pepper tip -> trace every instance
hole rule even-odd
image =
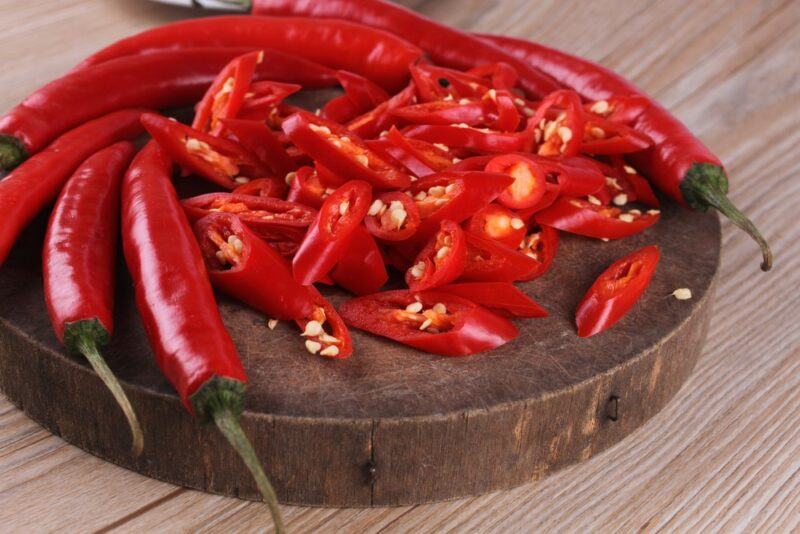
[[[10,170],[16,167],[28,157],[26,149],[20,141],[15,137],[4,134],[0,134],[0,170]]]

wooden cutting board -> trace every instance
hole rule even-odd
[[[520,286],[551,312],[549,318],[519,321],[520,338],[492,352],[461,358],[436,357],[359,332],[353,332],[354,356],[336,362],[308,354],[293,324],[283,322],[273,332],[265,326],[265,317],[220,296],[222,315],[238,347],[251,383],[243,422],[283,503],[337,506],[397,505],[443,500],[522,484],[601,452],[635,430],[667,403],[690,373],[702,349],[710,314],[709,303],[720,256],[720,225],[716,215],[692,213],[667,202],[662,208],[662,220],[650,230],[625,240],[606,242],[564,235],[552,270],[544,277]],[[258,493],[244,466],[213,427],[198,427],[158,371],[135,308],[130,280],[120,260],[116,329],[112,344],[103,351],[111,367],[122,380],[144,427],[146,448],[139,459],[130,458],[126,422],[99,379],[80,358],[65,354],[54,336],[46,314],[41,285],[40,250],[45,221],[43,216],[24,236],[0,272],[0,387],[14,403],[47,429],[88,452],[157,479],[225,495],[258,499]],[[661,263],[646,294],[629,314],[613,328],[588,340],[576,337],[573,321],[574,308],[597,275],[614,259],[650,243],[661,247]],[[677,287],[691,287],[694,299],[680,302],[669,295]],[[323,291],[337,304],[348,297],[340,291]]]

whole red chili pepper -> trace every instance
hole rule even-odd
[[[87,58],[78,68],[108,61],[118,57],[166,49],[184,49],[207,46],[224,47],[241,47],[253,49],[267,49],[295,55],[338,70],[345,70],[359,74],[389,90],[398,90],[408,78],[408,65],[420,57],[422,51],[400,38],[382,30],[339,20],[313,20],[302,18],[261,17],[229,15],[179,21],[151,29],[121,40]]]
[[[204,48],[178,51],[168,51],[122,58],[103,64],[70,73],[40,88],[0,119],[0,168],[11,168],[38,151],[60,134],[91,119],[119,109],[138,106],[152,108],[177,107],[193,104],[203,93],[222,68],[233,58],[242,53],[241,49]],[[266,50],[264,61],[256,68],[256,78],[304,82],[304,86],[329,86],[337,83],[332,71],[302,59]]]
[[[674,200],[693,209],[703,211],[713,206],[752,237],[760,246],[763,258],[761,269],[767,272],[772,266],[773,256],[768,244],[755,226],[727,197],[729,185],[725,170],[719,159],[678,120],[663,107],[620,76],[597,64],[535,43],[506,37],[482,35],[481,39],[499,46],[527,64],[547,73],[563,85],[573,89],[586,99],[599,102],[606,101],[616,95],[647,98],[649,105],[638,114],[632,126],[636,131],[652,139],[654,146],[631,157],[636,164],[656,186]]]
[[[101,149],[121,140],[134,138],[142,132],[140,117],[146,110],[128,109],[113,113],[86,123],[64,134],[43,151],[31,158],[0,181],[0,209],[3,219],[0,229],[0,266],[4,262],[12,246],[21,232],[42,208],[56,198],[61,187],[84,160]]]
[[[126,417],[131,431],[133,455],[138,456],[143,448],[143,435],[138,419],[124,390],[98,350],[99,346],[107,344],[113,331],[114,274],[119,220],[120,181],[135,151],[133,145],[127,142],[120,142],[98,152],[86,160],[62,189],[51,216],[42,252],[44,291],[49,315],[57,337],[69,350],[83,355],[112,394]]]
[[[588,337],[601,332],[617,323],[633,306],[650,283],[659,259],[659,249],[651,244],[616,261],[601,274],[587,292],[577,309],[575,318],[579,337]]]
[[[547,75],[511,55],[464,32],[440,24],[406,8],[384,0],[328,0],[323,2],[315,0],[251,0],[254,15],[288,15],[344,19],[387,31],[410,40],[422,49],[438,64],[463,70],[487,63],[506,62],[518,72],[520,85],[529,95],[541,97],[557,89],[557,84]]]
[[[122,184],[122,234],[125,259],[136,289],[136,302],[159,367],[176,390],[187,409],[203,421],[213,421],[242,458],[254,477],[269,507],[278,532],[283,530],[276,496],[250,443],[240,427],[238,419],[244,406],[246,377],[234,345],[220,317],[201,254],[171,183],[172,164],[155,142],[150,142],[136,157],[129,167]]]
[[[513,317],[535,318],[549,316],[546,310],[511,283],[503,282],[469,282],[445,285],[437,288],[437,291],[458,296],[490,309],[496,312]]]

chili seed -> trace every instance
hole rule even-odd
[[[418,313],[422,311],[423,307],[422,303],[417,301],[406,306],[405,310],[412,313]]]
[[[331,345],[322,350],[319,354],[325,356],[336,356],[339,354],[339,350],[337,346]]]
[[[319,343],[315,341],[311,340],[306,340],[305,344],[306,350],[312,354],[315,354],[320,351],[321,347],[323,346]]]
[[[673,291],[672,296],[678,300],[688,300],[692,298],[692,291],[688,288],[680,288]]]

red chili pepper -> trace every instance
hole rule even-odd
[[[584,104],[584,110],[589,113],[614,122],[630,125],[634,123],[641,113],[651,106],[651,100],[641,95],[614,95],[604,99]],[[590,120],[589,116],[586,120]]]
[[[572,90],[559,90],[547,96],[538,107],[534,116],[529,119],[525,132],[528,139],[526,149],[533,151],[542,156],[575,156],[581,151],[585,120],[581,104],[580,96]]]
[[[190,221],[194,222],[211,214],[220,212],[234,214],[260,237],[269,241],[301,241],[307,229],[313,222],[317,215],[315,210],[302,204],[270,197],[260,197],[230,193],[210,193],[183,200],[182,205]]]
[[[374,152],[355,134],[338,124],[321,118],[306,112],[298,112],[286,119],[283,123],[282,128],[292,142],[316,161],[318,166],[323,165],[333,173],[341,177],[362,180],[379,189],[389,189],[406,187],[410,182],[410,177],[381,158]]]
[[[407,38],[426,52],[435,63],[462,70],[489,63],[506,62],[519,72],[519,85],[529,94],[541,97],[557,89],[557,84],[548,76],[524,62],[464,32],[440,24],[404,7],[382,0],[330,0],[323,2],[311,0],[252,0],[253,13],[257,15],[288,15],[346,19],[374,28],[378,28]]]
[[[588,117],[584,129],[583,139],[580,150],[583,152],[595,155],[606,155],[625,154],[637,152],[647,149],[653,144],[652,140],[646,135],[638,132],[632,128],[623,124],[600,118]]]
[[[634,162],[656,186],[674,200],[693,209],[703,211],[713,206],[752,237],[760,246],[763,258],[761,270],[770,270],[772,263],[772,253],[766,241],[752,222],[727,199],[728,179],[719,159],[679,121],[663,107],[621,77],[596,63],[527,41],[505,37],[482,35],[482,39],[500,47],[529,65],[545,72],[562,84],[573,89],[586,99],[592,101],[601,101],[617,96],[642,97],[650,103],[638,116],[633,125],[636,131],[649,137],[654,143],[651,148],[633,156]]]
[[[460,223],[496,198],[513,180],[507,175],[482,172],[453,172],[445,171],[421,179],[413,184],[408,190],[417,205],[421,219],[420,227],[414,235],[414,241],[424,241],[438,230],[441,221],[450,220]]]
[[[599,333],[614,325],[631,309],[650,283],[659,259],[659,248],[651,245],[643,248],[618,260],[608,267],[597,279],[587,292],[577,309],[575,318],[579,337],[588,337]]]
[[[350,237],[342,257],[330,275],[333,281],[350,292],[359,295],[375,293],[388,281],[388,275],[381,252],[375,240],[363,226],[358,226]]]
[[[251,17],[232,15],[185,20],[153,28],[119,41],[87,58],[78,68],[105,62],[115,58],[157,50],[178,48],[182,49],[207,46],[267,49],[295,55],[331,68],[345,70],[359,74],[388,89],[398,89],[408,78],[407,66],[421,56],[421,51],[401,38],[380,30],[340,20],[313,20],[305,18]],[[377,48],[381,53],[374,53]]]
[[[648,181],[637,172],[635,168],[626,164],[623,158],[619,156],[610,157],[611,167],[614,172],[610,172],[609,175],[617,180],[620,186],[621,190],[627,194],[630,200],[635,200],[655,208],[659,208],[660,202],[654,193]]]
[[[539,262],[532,258],[494,240],[485,238],[469,232],[465,232],[467,244],[467,259],[463,275],[460,279],[467,281],[484,281],[511,282],[531,279],[540,268]]]
[[[246,95],[237,116],[241,119],[246,120],[265,120],[277,113],[285,98],[303,89],[302,85],[277,82],[265,80],[251,83],[250,89]]]
[[[343,256],[349,240],[366,215],[371,202],[371,187],[364,181],[352,180],[341,186],[324,201],[315,221],[310,227],[293,261],[294,278],[304,285],[309,285],[318,280],[329,272]]]
[[[514,285],[506,282],[471,282],[465,283],[450,284],[437,288],[438,292],[448,293],[471,301],[503,315],[514,317],[533,318],[548,317],[548,312]]]
[[[413,264],[407,271],[405,275],[406,284],[413,291],[423,291],[447,284],[455,280],[463,273],[466,259],[466,242],[463,231],[458,224],[450,220],[443,220],[440,224],[439,230],[428,242],[418,254]]]
[[[633,209],[623,212],[620,208],[604,205],[597,199],[590,196],[589,200],[567,197],[561,197],[550,207],[537,213],[535,218],[538,223],[571,233],[590,237],[606,239],[616,239],[629,236],[641,232],[656,223],[660,217],[660,212],[656,210],[649,210],[643,214],[640,210]]]
[[[463,123],[472,126],[476,126],[486,124],[488,119],[482,101],[464,99],[463,101],[447,100],[439,100],[416,104],[398,108],[391,111],[393,115],[409,123],[428,125],[447,125]]]
[[[232,134],[236,140],[240,144],[248,151],[257,157],[259,161],[276,175],[282,178],[297,168],[294,162],[274,132],[261,121],[226,119],[222,121],[226,131]]]
[[[403,241],[414,235],[421,223],[419,210],[415,202],[406,194],[399,192],[385,192],[376,196],[368,211],[368,215],[364,220],[364,224],[369,233],[381,240],[390,242]]]
[[[463,98],[478,98],[490,89],[483,78],[461,71],[424,63],[419,63],[408,67],[415,87],[418,99],[423,102],[431,102],[443,100],[459,100]]]
[[[261,62],[263,57],[263,52],[258,51],[245,54],[234,59],[222,69],[196,107],[196,111],[192,126],[195,129],[218,136],[223,128],[221,120],[228,118],[235,118],[242,106],[249,89],[257,64]]]
[[[312,310],[314,305],[306,288],[295,281],[289,263],[269,245],[263,241],[238,218],[231,213],[214,213],[196,221],[194,229],[212,285],[227,294],[272,318],[283,319],[297,319],[307,316]]]
[[[3,219],[0,229],[0,266],[4,262],[12,246],[22,231],[43,207],[54,200],[63,185],[77,168],[90,156],[102,149],[120,140],[135,138],[142,130],[139,118],[146,110],[130,109],[116,112],[86,123],[64,134],[45,149],[28,160],[0,181],[0,209]]]
[[[391,110],[404,106],[411,102],[414,96],[414,88],[413,84],[409,84],[404,89],[370,111],[348,122],[346,126],[349,130],[365,139],[375,138],[382,132],[388,129],[396,123],[398,119],[391,112]]]
[[[271,177],[253,180],[234,189],[231,193],[239,195],[246,195],[275,198],[283,198],[286,194],[288,190],[285,180]]]
[[[492,203],[479,210],[469,219],[466,229],[474,234],[497,241],[509,247],[517,247],[526,234],[526,226],[523,220],[516,214],[507,208],[498,204]]]
[[[521,151],[524,147],[525,137],[520,134],[499,132],[487,129],[478,129],[467,126],[423,125],[416,125],[403,130],[404,136],[419,139],[432,143],[440,143],[448,146],[464,148],[481,153],[504,153]]]
[[[239,425],[238,418],[243,408],[246,377],[234,345],[220,318],[201,254],[171,183],[171,162],[155,142],[151,142],[135,157],[122,182],[122,233],[125,258],[136,289],[136,302],[159,367],[178,393],[187,409],[204,421],[213,421],[242,458],[254,477],[271,511],[277,530],[283,529],[275,494],[253,449]]]
[[[322,182],[316,170],[308,166],[299,168],[295,173],[287,173],[287,180],[290,186],[289,192],[287,196],[287,200],[319,209],[324,201],[334,190]]]
[[[605,184],[604,166],[599,161],[580,155],[560,159],[556,162],[550,158],[538,158],[534,159],[544,168],[546,173],[556,175],[561,188],[561,194],[565,196],[584,196],[597,193]]]
[[[511,132],[516,131],[522,120],[517,104],[515,102],[518,98],[508,91],[502,90],[491,89],[484,95],[483,100],[490,103],[494,106],[494,111],[489,113],[490,119],[489,125],[495,129],[501,131]]]
[[[510,208],[517,209],[531,208],[540,202],[545,193],[546,181],[546,174],[544,169],[531,159],[520,155],[508,154],[495,157],[487,163],[485,168],[487,172],[491,172],[507,174],[514,178],[514,182],[498,197],[498,202]]]
[[[450,294],[433,291],[417,292],[401,290],[385,292],[353,299],[346,302],[340,307],[340,314],[349,325],[427,352],[447,356],[462,356],[489,350],[502,345],[518,336],[517,328],[509,321],[465,299]]]
[[[536,261],[539,265],[529,275],[521,279],[523,281],[528,281],[539,277],[545,274],[550,268],[557,252],[559,240],[558,230],[549,226],[541,225],[537,227],[532,228],[519,244],[517,248],[522,253]]]
[[[360,75],[346,71],[337,71],[337,78],[345,93],[327,102],[323,108],[324,117],[339,123],[343,123],[353,119],[358,116],[373,109],[391,97],[384,89]]]
[[[70,351],[83,354],[114,397],[127,419],[132,434],[132,453],[138,457],[143,447],[143,434],[138,420],[128,398],[114,374],[99,352],[99,347],[108,343],[113,331],[114,276],[119,218],[119,200],[121,179],[135,151],[133,145],[127,142],[120,142],[98,152],[83,163],[63,188],[52,212],[42,252],[44,290],[48,311],[56,336]]]
[[[485,64],[474,67],[468,70],[467,74],[474,76],[490,78],[492,83],[493,88],[498,89],[511,90],[516,86],[519,78],[519,74],[515,68],[509,64],[504,62]]]
[[[219,72],[231,59],[242,53],[241,49],[204,49],[169,51],[123,58],[93,67],[75,71],[46,85],[33,93],[0,120],[0,167],[10,169],[29,155],[34,154],[59,135],[89,120],[120,109],[131,107],[165,108],[186,106],[195,103]],[[274,52],[265,52],[265,60],[258,66],[256,77],[303,82],[305,86],[329,86],[336,83],[333,73],[301,59]]]
[[[145,113],[141,119],[144,126],[151,135],[176,163],[188,170],[213,183],[230,190],[253,179],[269,173],[259,160],[238,143],[210,135],[157,114]]]
[[[336,310],[319,292],[314,286],[308,286],[307,289],[315,305],[310,315],[305,318],[296,321],[306,339],[305,346],[310,353],[336,359],[341,359],[349,357],[353,350],[351,337],[345,322]],[[326,331],[326,326],[330,332]]]

